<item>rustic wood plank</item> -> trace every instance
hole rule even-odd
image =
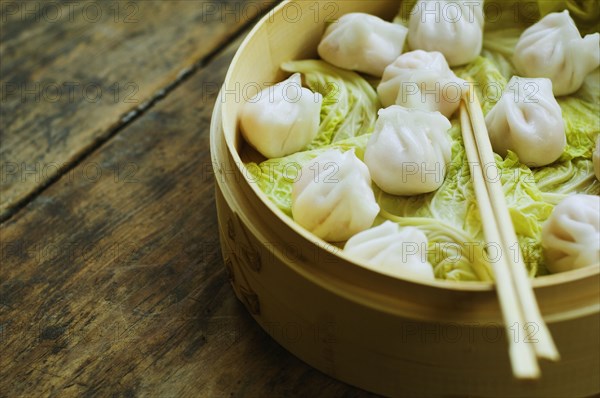
[[[138,110],[145,108],[184,73],[216,49],[251,19],[272,6],[274,0],[189,1],[185,0],[107,1],[82,0],[75,2],[3,1],[0,6],[0,134],[1,146],[0,220],[5,219],[25,201],[52,181],[55,177],[111,135]]]
[[[203,70],[174,90],[171,94],[33,200],[28,206],[2,225],[2,266],[0,270],[0,323],[2,351],[0,358],[0,396],[45,396],[268,397],[362,397],[371,395],[336,381],[307,366],[281,348],[262,331],[234,296],[221,260],[214,196],[214,183],[209,152],[209,120],[216,94],[235,49],[239,44],[238,40]]]

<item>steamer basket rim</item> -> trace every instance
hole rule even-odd
[[[342,259],[371,272],[384,275],[362,266],[346,256],[333,252],[331,245],[295,224],[291,219],[272,203],[260,189],[249,181],[247,172],[235,145],[230,138],[237,135],[237,121],[233,121],[226,117],[231,112],[227,112],[229,102],[221,100],[220,93],[215,106],[215,116],[219,116],[220,121],[213,117],[213,123],[220,123],[228,152],[233,158],[238,172],[243,175],[244,180],[251,188],[257,199],[261,201],[272,213],[304,239],[319,243],[321,247]],[[580,281],[600,274],[600,267],[593,266],[583,268],[565,272],[537,277],[532,280],[532,287],[536,289]],[[284,0],[260,19],[243,40],[236,52],[229,67],[223,84],[224,86],[233,81],[235,72],[240,60],[244,55],[248,43],[252,41],[257,32],[262,29],[274,15],[280,14],[285,6],[293,0]],[[438,280],[430,281],[402,278],[402,281],[438,288],[466,292],[471,292],[475,294],[479,292],[488,292],[493,289],[493,282],[469,282]],[[398,278],[385,275],[385,277],[393,280]],[[226,130],[233,134],[225,134]],[[211,132],[211,141],[213,137]]]

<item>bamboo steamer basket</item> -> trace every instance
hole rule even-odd
[[[535,325],[512,325],[512,334],[506,335],[494,286],[484,282],[414,281],[388,277],[355,264],[338,249],[304,230],[271,203],[253,182],[250,174],[244,166],[244,144],[238,129],[238,112],[244,98],[249,98],[263,83],[281,81],[285,76],[278,68],[284,60],[316,58],[316,48],[328,18],[336,18],[349,12],[361,11],[391,19],[398,9],[397,1],[358,1],[316,2],[301,1],[283,3],[261,20],[244,41],[232,62],[214,111],[211,126],[211,152],[216,181],[216,200],[223,258],[235,293],[262,328],[290,352],[326,374],[355,386],[387,396],[420,397],[589,397],[600,392],[600,271],[595,267],[537,278],[533,284],[538,303],[562,357],[558,363],[541,362],[542,377],[539,381],[526,383],[514,379],[509,361],[507,339],[535,339]]]

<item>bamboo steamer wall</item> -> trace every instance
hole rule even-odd
[[[240,156],[243,144],[237,125],[237,114],[244,97],[251,96],[257,82],[275,82],[285,77],[278,68],[282,61],[314,57],[327,18],[335,18],[348,12],[363,11],[390,19],[398,9],[398,1],[369,1],[317,2],[300,1],[283,3],[259,23],[248,36],[233,60],[213,115],[211,134],[211,149],[217,184],[216,197],[223,257],[236,294],[260,325],[279,343],[304,361],[330,375],[353,385],[388,396],[434,397],[442,396],[515,397],[589,396],[600,392],[600,274],[595,267],[536,279],[533,286],[542,312],[562,356],[559,363],[541,363],[542,378],[538,383],[524,384],[513,380],[508,357],[507,338],[527,339],[524,325],[515,325],[513,335],[505,336],[494,287],[486,283],[418,282],[387,277],[354,264],[337,249],[300,228],[268,201],[252,182]]]

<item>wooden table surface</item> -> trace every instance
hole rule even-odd
[[[252,24],[275,4],[271,1],[202,1],[198,0],[90,2],[0,1],[1,162],[0,371],[0,397],[68,396],[243,397],[337,396],[358,397],[371,395],[329,378],[290,355],[261,330],[232,292],[221,260],[209,148],[209,122],[217,92],[233,54]]]

